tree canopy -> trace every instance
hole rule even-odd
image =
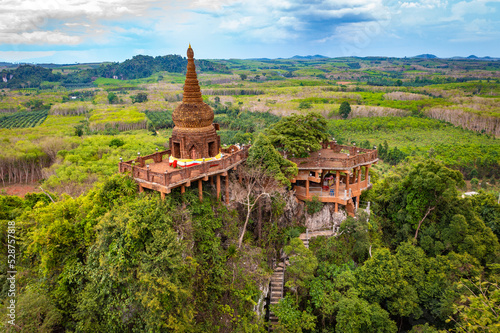
[[[339,108],[339,113],[343,119],[347,119],[349,115],[351,112],[351,107],[349,103],[350,102],[345,101],[343,102],[342,102]]]
[[[283,118],[272,127],[268,132],[269,139],[274,146],[290,155],[297,157],[308,157],[309,153],[321,149],[320,143],[328,139],[326,130],[327,126],[325,118],[318,113],[312,112],[304,115],[300,114],[294,114]]]
[[[287,187],[291,186],[290,180],[297,175],[298,171],[297,165],[282,156],[274,147],[271,143],[268,137],[263,134],[259,134],[256,141],[249,150],[249,155],[247,161],[247,165],[251,168],[258,168],[270,176],[274,177],[278,182]]]

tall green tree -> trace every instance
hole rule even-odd
[[[297,165],[282,156],[274,147],[268,137],[261,133],[255,142],[249,150],[249,155],[246,163],[251,168],[258,168],[268,175],[274,178],[284,186],[289,187],[291,186],[290,180],[297,175],[298,171]]]
[[[342,102],[339,108],[339,113],[343,119],[347,119],[349,115],[351,112],[351,107],[349,103],[350,102],[345,101],[343,102]]]
[[[318,113],[312,112],[305,115],[300,114],[296,114],[283,118],[268,131],[268,135],[269,139],[274,146],[286,152],[288,156],[303,157],[309,156],[309,153],[321,149],[320,143],[328,139],[326,131],[326,119]]]

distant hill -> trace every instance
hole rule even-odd
[[[470,55],[467,57],[456,56],[449,59],[460,60],[480,60],[489,61],[493,60],[496,61],[500,60],[500,58],[493,57],[489,56],[479,57],[475,55]]]
[[[438,57],[432,54],[423,54],[415,56],[412,58],[428,59],[434,59],[438,58]]]
[[[56,83],[58,82],[64,86],[73,85],[91,85],[96,78],[138,79],[148,77],[155,73],[162,71],[181,73],[185,72],[187,64],[187,59],[178,55],[173,55],[159,56],[155,57],[142,55],[138,55],[123,62],[94,64],[87,66],[92,68],[78,70],[67,75],[55,74],[51,73],[53,68],[63,67],[63,65],[46,64],[40,65],[21,65],[14,69],[8,69],[7,65],[0,72],[0,88],[20,88],[25,87],[38,88],[43,81]],[[196,59],[195,63],[198,71],[202,71],[222,73],[230,73],[230,70],[225,65],[206,60]]]
[[[330,58],[322,55],[312,55],[302,56],[296,55],[288,59],[303,60],[312,60],[323,59],[327,59]]]

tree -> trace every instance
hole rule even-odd
[[[343,102],[342,102],[339,108],[339,113],[343,119],[347,119],[349,115],[351,112],[351,108],[350,104],[346,101],[345,101]]]
[[[318,113],[312,112],[305,115],[296,114],[283,118],[268,131],[268,135],[269,139],[274,146],[296,157],[308,157],[309,153],[321,149],[320,143],[328,139],[326,131],[326,119]]]
[[[131,96],[130,98],[131,98],[133,103],[140,103],[147,102],[148,100],[148,95],[146,93],[142,92],[141,92],[136,95]]]
[[[289,296],[285,296],[277,305],[271,305],[271,310],[277,317],[279,321],[277,325],[273,327],[273,330],[279,332],[285,332],[302,333],[304,329],[309,331],[314,329],[316,325],[315,326],[316,317],[307,311],[301,311],[298,304]]]
[[[455,321],[460,332],[476,332],[480,331],[489,332],[497,332],[500,328],[500,286],[496,283],[492,283],[488,281],[479,281],[475,282],[468,280],[459,283],[458,287],[466,292],[460,298],[459,303],[453,305],[455,315],[457,319],[452,317],[449,321]]]
[[[109,104],[113,104],[117,103],[119,99],[118,100],[118,96],[114,93],[113,92],[109,92],[107,97]]]
[[[261,168],[255,167],[253,168],[247,165],[244,167],[240,167],[238,172],[241,182],[235,179],[232,182],[232,194],[234,195],[235,201],[244,206],[245,212],[245,220],[238,242],[238,248],[241,248],[242,243],[250,218],[252,212],[258,202],[266,198],[282,196],[285,192],[284,188],[274,177],[270,176]]]
[[[239,74],[239,75],[241,79],[242,80],[246,80],[248,76],[246,75],[248,74]]]
[[[299,288],[304,288],[307,282],[314,277],[314,273],[318,265],[318,260],[310,250],[306,248],[301,239],[297,238],[293,238],[289,245],[285,246],[284,251],[289,258],[290,265],[287,268],[286,273],[288,280],[285,285],[292,290],[293,290],[296,295],[296,301],[298,304]]]
[[[304,100],[299,103],[299,107],[297,108],[302,109],[310,109],[312,107],[312,103],[310,101]]]
[[[264,134],[260,133],[255,142],[249,150],[249,154],[246,164],[252,168],[261,168],[268,176],[272,177],[284,186],[289,187],[291,186],[290,179],[297,175],[298,171],[297,165],[282,156],[274,147],[268,138]]]

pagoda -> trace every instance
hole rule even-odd
[[[171,154],[169,158],[169,162],[182,167],[186,167],[201,163],[204,161],[217,160],[221,158],[220,149],[220,137],[217,135],[218,125],[213,123],[214,113],[210,106],[203,102],[201,91],[197,77],[194,59],[194,53],[190,44],[187,53],[188,61],[187,70],[182,103],[175,109],[172,115],[172,119],[175,125],[169,143]]]

